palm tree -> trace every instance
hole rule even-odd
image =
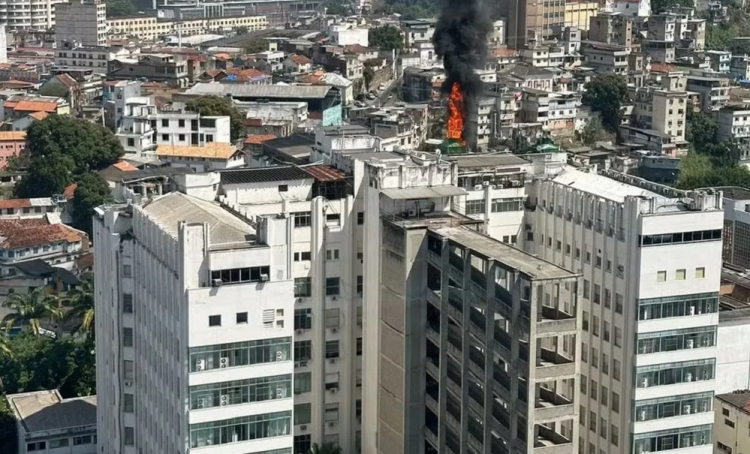
[[[11,294],[3,304],[4,307],[11,309],[13,312],[2,319],[8,328],[14,325],[28,325],[34,335],[40,334],[41,322],[43,318],[47,317],[51,320],[55,318],[60,318],[62,315],[57,298],[45,293],[46,288],[42,286],[34,289],[27,294],[15,293]]]
[[[67,298],[64,303],[68,310],[65,316],[66,321],[72,320],[77,324],[72,332],[76,333],[80,332],[85,333],[88,337],[93,335],[95,316],[95,303],[94,298],[93,277],[89,274],[81,277],[79,286],[75,289],[70,291]]]
[[[11,349],[8,336],[6,332],[0,332],[0,358],[5,359],[13,359],[13,353]],[[1,379],[0,382],[1,385]]]

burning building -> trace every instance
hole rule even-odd
[[[446,79],[443,85],[443,92],[448,95],[447,139],[449,143],[456,142],[472,150],[476,150],[477,134],[477,120],[478,100],[482,90],[482,82],[475,70],[483,67],[486,59],[487,51],[487,35],[492,29],[491,15],[482,5],[481,0],[444,0],[433,38],[437,55],[442,59],[446,74]]]

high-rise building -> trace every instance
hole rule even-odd
[[[509,48],[522,49],[532,42],[540,43],[546,38],[553,34],[554,29],[563,29],[566,21],[566,0],[541,1],[521,0],[512,0],[508,2],[507,23],[507,43]]]
[[[579,301],[582,316],[580,446],[587,453],[642,453],[689,447],[691,452],[708,454],[712,451],[711,430],[713,421],[712,402],[714,392],[723,217],[721,192],[681,191],[617,173],[596,174],[567,169],[555,177],[536,180],[529,189],[525,220],[524,249],[567,269],[582,273],[582,291]]]
[[[0,21],[5,24],[8,32],[37,31],[46,31],[52,29],[55,24],[55,7],[65,0],[0,0]]]
[[[106,4],[97,0],[79,0],[68,3],[61,3],[55,6],[55,31],[57,47],[61,48],[64,42],[74,46],[106,46],[107,42],[106,37],[107,26],[106,15]]]
[[[291,454],[293,447],[293,387],[294,281],[292,277],[292,252],[287,241],[293,229],[293,219],[277,216],[259,217],[252,222],[214,203],[181,193],[172,193],[145,204],[114,207],[101,212],[94,223],[96,305],[97,315],[97,379],[99,452],[132,454],[142,452],[186,453],[197,447],[206,454],[227,452],[224,445],[231,443],[236,452]]]

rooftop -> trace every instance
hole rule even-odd
[[[247,169],[228,170],[220,172],[221,184],[240,184],[253,183],[276,182],[299,180],[312,179],[313,175],[297,167],[291,166],[274,166],[261,168]]]
[[[325,97],[332,88],[326,85],[306,85],[302,86],[282,85],[258,85],[236,84],[206,83],[199,83],[185,91],[185,95],[212,95],[225,96],[229,95],[235,97],[297,99],[321,99]]]
[[[442,227],[433,230],[439,235],[490,260],[494,260],[522,273],[532,279],[539,280],[576,278],[578,275],[539,258],[466,227]]]
[[[520,166],[530,164],[529,161],[514,155],[508,154],[478,154],[476,155],[458,155],[447,160],[455,160],[459,169],[483,168],[488,167],[511,166]]]
[[[60,224],[49,224],[46,219],[5,219],[0,221],[0,249],[10,250],[30,247],[58,242],[65,242],[72,243],[85,241],[84,234],[70,227]]]
[[[339,170],[329,166],[325,165],[311,165],[301,168],[313,177],[314,177],[317,182],[325,182],[340,181],[345,179],[346,175]]]
[[[225,143],[213,142],[202,146],[189,146],[167,145],[161,145],[157,146],[155,153],[158,156],[185,157],[212,159],[228,159],[238,151],[233,144]]]
[[[560,184],[608,199],[622,204],[627,196],[653,197],[664,198],[657,194],[648,190],[635,186],[623,183],[601,175],[580,171],[572,168],[568,168],[553,178],[552,180]]]
[[[12,409],[27,433],[77,428],[81,427],[92,426],[91,430],[95,430],[96,422],[96,396],[66,399],[62,399],[57,390],[15,394],[7,396]]]
[[[19,208],[44,207],[54,205],[54,203],[51,198],[34,198],[30,199],[14,199],[0,200],[0,209],[15,209]]]
[[[0,141],[26,141],[26,131],[0,131]]]
[[[701,189],[711,189],[723,192],[724,198],[732,200],[750,200],[750,189],[734,186],[716,186],[718,187],[706,188]]]
[[[715,397],[725,403],[730,405],[741,411],[745,412],[746,414],[750,414],[750,390],[737,390],[731,393],[719,394]]]
[[[162,227],[164,231],[174,238],[178,237],[180,223],[184,222],[188,224],[208,224],[209,232],[209,240],[212,245],[246,243],[254,241],[255,230],[246,222],[234,215],[217,204],[176,192],[172,192],[165,196],[159,198],[141,208],[147,216]]]

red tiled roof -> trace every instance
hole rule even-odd
[[[73,88],[77,86],[78,84],[75,79],[73,79],[70,75],[66,74],[58,74],[56,77],[60,83],[61,83],[68,88]]]
[[[293,54],[288,57],[292,60],[292,61],[298,65],[305,65],[310,64],[313,62],[309,58],[303,55],[295,54]]]
[[[19,102],[14,108],[15,111],[42,112],[54,113],[58,105],[54,102],[40,101],[28,101],[24,100]],[[7,108],[7,102],[6,105]]]
[[[46,224],[46,220],[32,219],[19,219],[17,220],[0,220],[0,235],[5,238],[0,244],[0,248],[5,249],[15,249],[36,246],[58,242],[66,242],[71,243],[84,241],[83,235],[75,230],[62,224]]]
[[[32,205],[30,199],[10,199],[8,200],[0,200],[0,209],[5,209],[30,208]]]
[[[344,51],[350,53],[355,53],[359,54],[368,52],[370,50],[369,49],[359,44],[354,44],[352,45],[345,45],[344,47]]]
[[[329,166],[325,165],[310,165],[312,166],[301,167],[301,169],[305,171],[309,174],[314,177],[316,181],[321,182],[341,181],[346,178],[345,174],[339,170]]]
[[[33,112],[35,113],[31,113],[29,116],[37,120],[42,120],[48,116],[49,116],[49,113],[45,112]]]
[[[63,196],[67,199],[69,200],[73,198],[77,187],[77,183],[73,183],[69,185],[63,190]]]
[[[130,171],[134,171],[138,170],[136,167],[126,161],[119,161],[113,164],[113,166],[119,170],[128,172]]]
[[[511,57],[518,56],[518,52],[512,49],[504,48],[494,48],[490,50],[490,52],[491,56],[496,57]]]
[[[664,63],[655,62],[651,63],[651,72],[658,72],[667,73],[675,71],[675,67],[672,65],[666,64]]]
[[[255,135],[248,135],[243,143],[248,144],[260,144],[268,140],[276,139],[276,136],[271,134],[257,134]]]

